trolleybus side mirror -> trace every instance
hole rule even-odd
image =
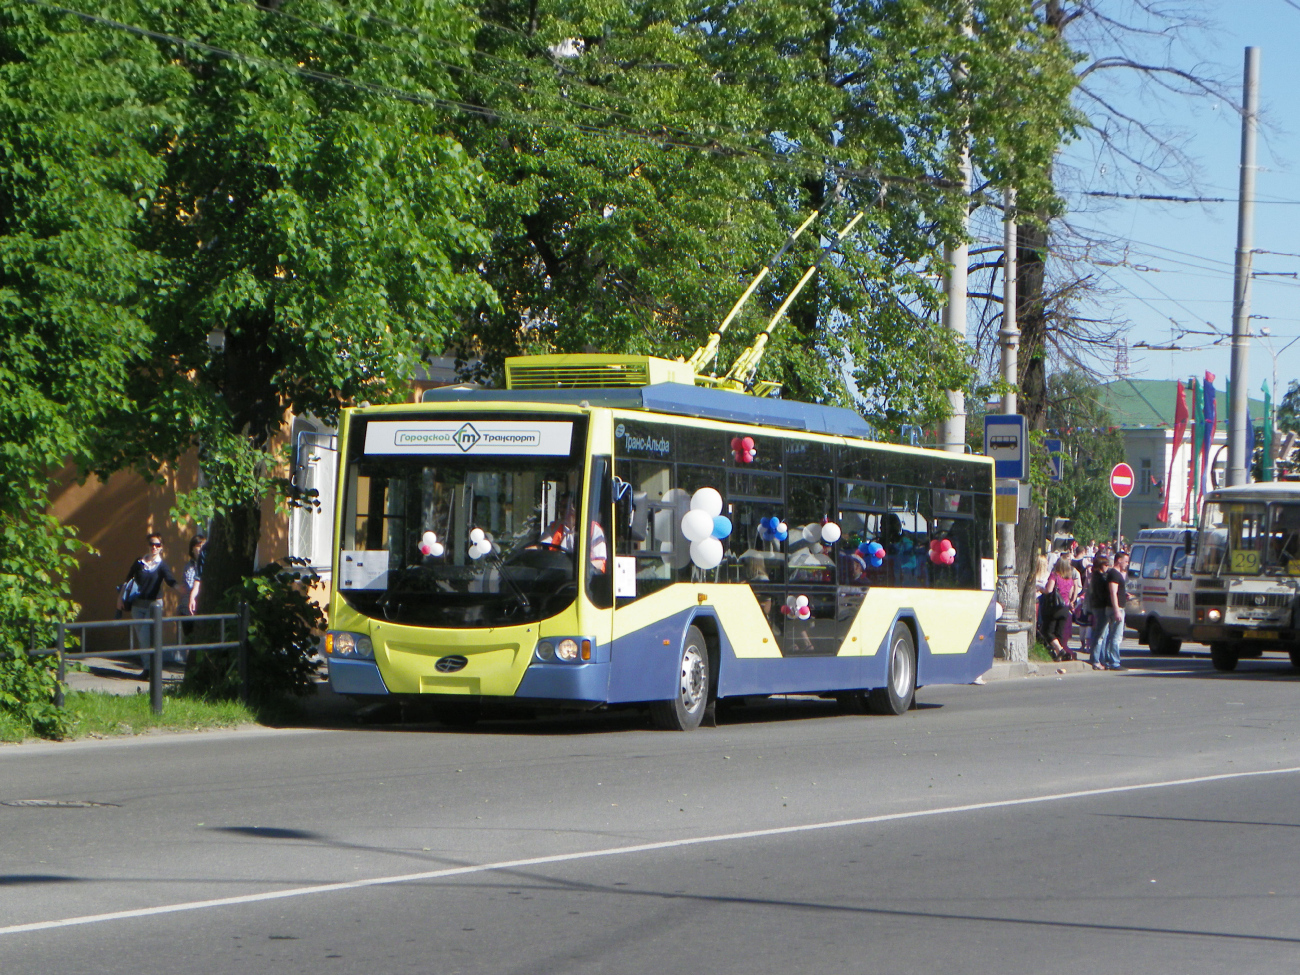
[[[630,491],[628,498],[628,522],[630,529],[630,536],[633,541],[643,542],[647,539],[649,527],[650,507],[647,501],[647,493],[643,491]]]

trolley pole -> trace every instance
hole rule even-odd
[[[1230,366],[1231,388],[1228,422],[1228,457],[1226,482],[1229,487],[1249,483],[1248,357],[1249,353],[1251,286],[1256,156],[1256,135],[1258,103],[1259,48],[1248,46],[1245,50],[1238,226],[1234,282],[1233,322]]]

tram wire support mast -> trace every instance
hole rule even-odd
[[[1249,483],[1249,426],[1248,403],[1251,279],[1256,161],[1256,138],[1258,103],[1259,48],[1246,47],[1244,64],[1241,155],[1239,183],[1238,237],[1235,262],[1233,316],[1230,371],[1231,385],[1228,420],[1228,457],[1226,480],[1228,487]]]

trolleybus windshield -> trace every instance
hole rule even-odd
[[[573,602],[577,593],[578,524],[586,424],[567,418],[562,422],[536,421],[369,422],[370,430],[353,428],[343,492],[338,589],[350,605],[369,616],[410,625],[458,628],[520,624],[555,615]],[[450,430],[451,440],[438,439]]]

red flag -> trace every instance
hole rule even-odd
[[[1184,436],[1189,416],[1184,387],[1180,379],[1177,384],[1175,409],[1173,443],[1171,453],[1169,475],[1166,480],[1166,484],[1173,484],[1173,471],[1175,458]],[[1168,524],[1169,516],[1170,492],[1165,492],[1164,501],[1158,515],[1158,520]]]

